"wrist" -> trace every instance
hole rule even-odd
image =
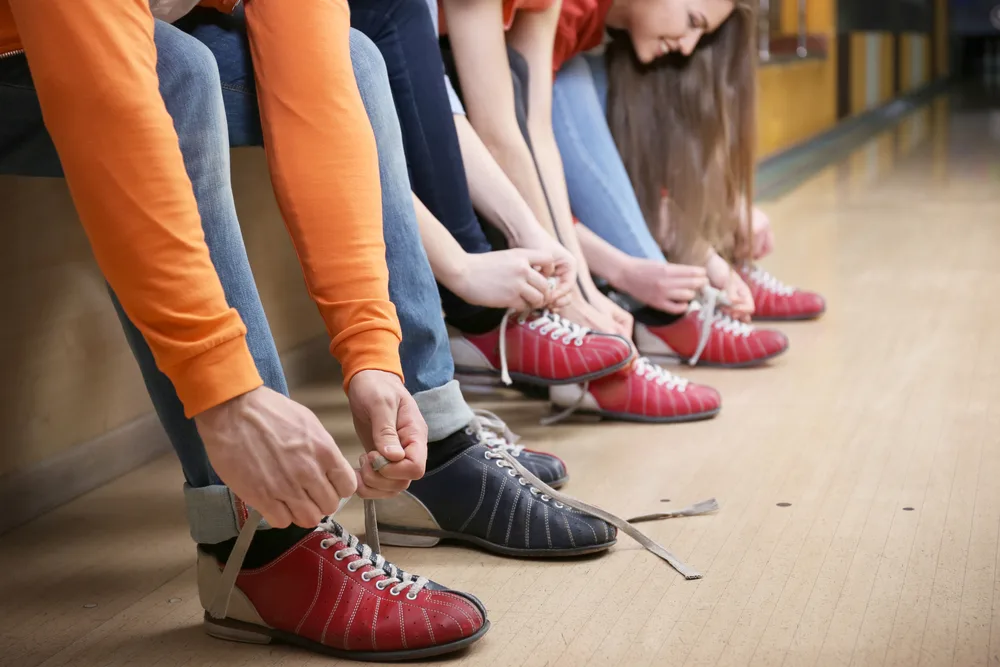
[[[708,278],[713,287],[720,289],[724,289],[727,285],[731,269],[729,265],[723,258],[713,251],[708,261],[705,266]]]
[[[470,274],[472,270],[472,257],[469,253],[463,252],[457,253],[453,261],[447,262],[435,276],[438,281],[447,288],[456,294],[461,293],[468,282]]]

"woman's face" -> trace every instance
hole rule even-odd
[[[734,0],[633,0],[630,5],[624,28],[628,30],[638,59],[646,64],[667,53],[676,52],[690,55],[703,35],[713,32],[727,19],[734,9]]]

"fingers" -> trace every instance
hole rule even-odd
[[[396,427],[399,403],[396,396],[388,397],[389,396],[372,401],[368,406],[372,443],[376,451],[391,462],[399,461],[405,458],[405,452],[400,442]]]
[[[547,289],[543,292],[529,284],[523,284],[519,291],[519,298],[522,302],[524,306],[515,306],[522,310],[535,310],[543,308],[546,304],[548,300]]]
[[[392,464],[376,472],[371,463],[374,453],[367,453],[359,457],[359,468],[356,472],[357,492],[360,497],[368,499],[393,497],[409,487],[409,480],[388,479],[384,474],[388,468],[396,464]]]
[[[267,523],[273,528],[286,528],[292,524],[292,515],[288,507],[283,502],[275,500],[270,502],[262,502],[258,504],[250,503],[251,507],[258,510]]]
[[[392,462],[379,469],[377,473],[384,478],[400,481],[409,481],[422,478],[425,471],[427,452],[427,428],[416,404],[410,396],[406,395],[402,398],[398,414],[397,431],[404,447],[405,457],[402,461]],[[376,453],[369,453],[367,457],[370,465],[375,461]]]
[[[689,298],[682,298],[678,300],[666,300],[659,304],[659,308],[668,313],[676,315],[682,315],[686,313],[689,307],[690,302],[694,299],[693,295]]]
[[[353,468],[349,464],[342,454],[337,449],[335,460],[324,469],[326,478],[333,487],[334,492],[338,500],[344,498],[352,496],[356,491],[356,479]],[[334,506],[328,514],[336,510]]]
[[[322,520],[327,515],[333,513],[335,509],[328,512],[324,512],[307,496],[303,492],[303,495],[293,500],[286,500],[285,502],[291,514],[292,522],[301,527],[306,528],[315,528]]]

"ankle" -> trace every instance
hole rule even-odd
[[[259,530],[254,536],[242,565],[242,569],[252,569],[262,567],[272,562],[290,549],[314,530],[293,525],[286,528],[278,529]],[[223,542],[212,544],[199,544],[200,549],[210,554],[221,564],[225,564],[228,560],[237,538],[233,538]]]

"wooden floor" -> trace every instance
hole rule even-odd
[[[717,515],[644,525],[651,533],[706,573],[702,581],[687,582],[625,537],[608,556],[577,562],[540,563],[506,560],[450,546],[429,550],[389,549],[390,558],[415,571],[476,594],[487,603],[494,626],[489,636],[453,664],[502,666],[671,665],[875,665],[967,667],[1000,663],[1000,548],[1000,310],[1000,152],[999,119],[983,111],[959,113],[938,102],[784,199],[768,204],[780,241],[768,268],[789,281],[819,289],[829,298],[829,313],[821,322],[783,326],[793,342],[790,352],[768,368],[745,371],[687,371],[687,376],[718,386],[726,401],[720,418],[702,424],[658,427],[581,422],[549,428],[536,425],[546,406],[516,398],[487,402],[533,445],[565,456],[573,477],[568,491],[626,516],[716,496],[723,507]],[[226,644],[203,635],[194,581],[193,554],[182,511],[179,468],[165,458],[0,538],[0,665],[12,667],[282,667],[335,664],[298,650]],[[349,416],[331,388],[312,387],[299,393],[343,442],[349,442]],[[360,528],[360,506],[346,509],[348,527]]]

